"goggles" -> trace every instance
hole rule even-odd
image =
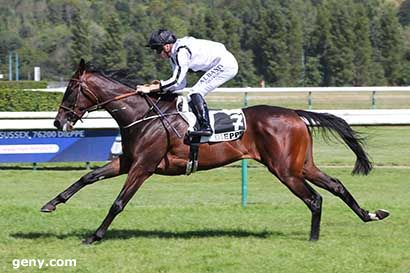
[[[159,46],[151,46],[150,48],[154,50],[156,50],[157,55],[158,54],[162,54],[161,53],[163,50],[163,46],[161,45],[162,46],[157,45]]]

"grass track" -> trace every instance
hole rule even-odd
[[[319,189],[324,199],[321,235],[321,240],[315,244],[307,241],[310,228],[310,214],[307,208],[263,168],[253,162],[249,171],[249,205],[245,209],[240,206],[240,170],[234,167],[222,168],[189,176],[171,177],[155,176],[148,180],[123,212],[114,222],[101,243],[86,248],[79,242],[98,227],[122,186],[124,177],[102,181],[82,190],[68,203],[59,207],[54,214],[41,214],[38,208],[86,172],[82,170],[72,171],[9,169],[0,169],[0,272],[39,272],[36,268],[13,269],[11,260],[24,258],[39,259],[77,259],[76,268],[60,267],[47,267],[40,271],[49,272],[236,272],[410,272],[410,240],[408,216],[410,212],[410,171],[408,160],[410,153],[408,143],[410,127],[360,127],[360,131],[369,134],[368,149],[377,166],[369,177],[350,177],[351,168],[342,167],[353,164],[353,155],[340,144],[325,144],[321,139],[315,138],[315,158],[327,173],[340,179],[364,207],[370,210],[384,208],[391,211],[392,216],[381,222],[364,224],[337,198]]]

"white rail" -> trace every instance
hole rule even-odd
[[[333,93],[356,92],[367,92],[371,93],[371,109],[376,109],[376,94],[379,92],[410,92],[410,86],[378,86],[356,87],[350,87],[345,87],[256,87],[246,87],[218,88],[212,92],[235,93],[244,93],[244,104],[247,105],[248,95],[250,93],[308,93],[307,100],[307,105],[308,109],[312,109],[313,100],[312,97],[312,93],[322,93],[326,92]],[[31,91],[54,92],[64,92],[67,87],[62,87],[60,88],[38,89],[26,89]],[[181,92],[186,93],[190,92],[190,88],[186,88]]]
[[[241,88],[218,88],[213,92],[236,93],[244,93],[244,104],[247,100],[247,94],[252,93],[286,93],[303,92],[308,93],[308,108],[311,109],[312,105],[311,93],[318,92],[342,93],[345,92],[372,92],[372,110],[311,110],[318,112],[327,112],[343,118],[350,124],[355,125],[405,125],[410,124],[410,109],[394,110],[376,110],[376,101],[375,97],[377,92],[410,92],[410,86],[398,86],[394,87],[386,86],[370,86],[366,87],[265,87],[253,88],[249,87]],[[0,129],[53,129],[53,122],[56,112],[0,112]],[[108,113],[101,111],[90,113],[83,123],[78,122],[76,128],[117,128],[117,124]],[[59,88],[35,89],[26,89],[32,91],[55,92],[64,92],[67,87]],[[185,88],[183,92],[189,92],[189,88]]]
[[[333,114],[342,118],[352,125],[410,125],[410,109],[402,109],[398,110],[394,109],[387,109],[383,110],[311,110],[315,112],[325,112]],[[35,129],[54,129],[53,124],[56,112],[0,112],[0,130]],[[97,111],[89,114],[83,121],[76,124],[76,128],[80,129],[89,128],[101,129],[112,128],[119,128],[115,121],[107,112],[101,111]]]
[[[363,92],[410,92],[410,86],[369,86],[367,87],[263,87],[265,88],[259,87],[243,87],[221,88],[217,88],[214,92],[239,93],[255,93],[261,92],[266,93],[299,92]],[[28,91],[59,92],[64,92],[66,89],[66,87],[59,88],[33,89],[25,89]],[[182,91],[189,92],[190,88],[186,88]]]

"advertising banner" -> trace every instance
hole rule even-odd
[[[31,162],[75,162],[104,161],[109,160],[113,155],[112,149],[118,156],[118,143],[120,140],[119,129],[88,129],[76,130],[69,132],[65,132],[54,130],[37,130],[33,129],[19,130],[0,130],[0,163]]]

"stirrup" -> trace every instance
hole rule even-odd
[[[189,134],[191,136],[211,136],[213,133],[211,129],[209,130],[200,130],[190,131]]]
[[[213,131],[210,125],[208,124],[204,124],[194,131],[190,131],[190,135],[193,136],[211,136],[213,133]]]

